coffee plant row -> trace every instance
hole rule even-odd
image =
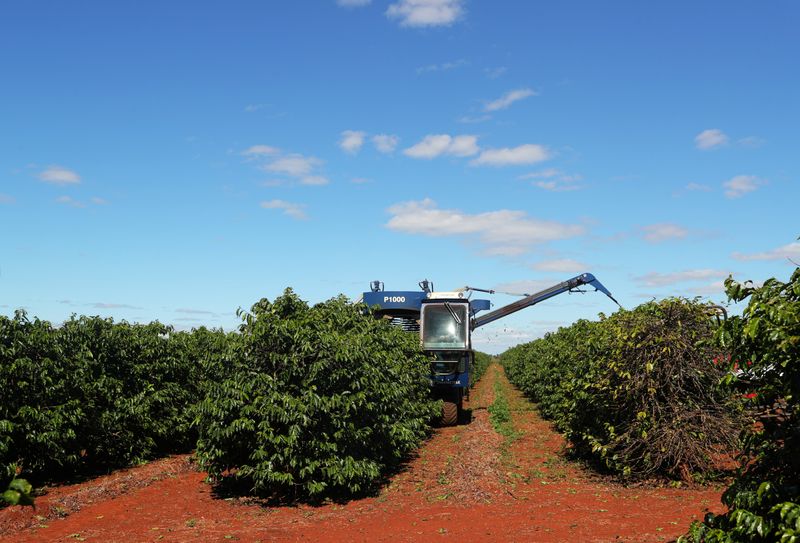
[[[730,509],[723,515],[708,514],[703,523],[695,523],[682,541],[714,543],[747,541],[793,543],[800,541],[800,403],[800,268],[796,268],[787,283],[772,278],[759,287],[727,280],[726,288],[729,299],[739,302],[748,300],[748,304],[741,317],[730,318],[718,333],[718,340],[731,354],[731,369],[739,372],[752,407],[758,413],[754,424],[748,425],[741,436],[741,467],[734,482],[723,494],[723,501]],[[730,373],[725,380],[730,381],[734,378]]]
[[[30,320],[24,312],[18,311],[13,318],[0,317],[0,389],[3,393],[0,409],[0,489],[19,472],[36,483],[68,478],[77,474],[109,469],[172,452],[191,449],[196,438],[196,430],[192,426],[192,405],[203,395],[212,370],[227,347],[227,337],[223,332],[200,329],[187,334],[158,323],[139,325],[93,317],[72,318],[59,328],[38,319]],[[23,488],[17,484],[8,489],[7,499]]]
[[[202,328],[183,333],[161,323],[133,324],[94,317],[73,317],[59,328],[18,311],[13,318],[0,317],[0,486],[0,501],[26,503],[30,489],[22,476],[36,485],[128,465],[170,453],[196,449],[201,464],[216,482],[233,481],[247,491],[303,497],[355,493],[366,490],[424,438],[439,405],[429,399],[428,362],[419,349],[419,338],[391,327],[341,297],[310,307],[289,290],[272,302],[263,299],[243,316],[238,334]]]
[[[552,420],[571,442],[573,452],[628,480],[662,477],[687,480],[701,474],[704,478],[714,472],[716,461],[723,455],[732,455],[736,448],[736,437],[743,424],[741,402],[731,390],[718,385],[729,371],[721,362],[723,351],[713,340],[718,324],[710,317],[708,305],[683,299],[667,299],[641,305],[632,310],[621,310],[596,322],[582,320],[533,342],[510,349],[500,357],[511,381],[536,402],[542,415]]]
[[[243,316],[243,324],[220,379],[210,384],[206,398],[198,406],[197,456],[213,480],[242,484],[260,494],[283,495],[289,498],[351,495],[366,492],[387,471],[424,440],[432,418],[440,412],[440,405],[430,399],[428,380],[429,362],[419,349],[419,337],[391,326],[384,320],[376,320],[341,297],[310,307],[289,290],[273,302],[262,300]]]
[[[477,351],[475,353],[474,361],[470,370],[470,386],[474,385],[485,373],[493,359],[492,355]]]

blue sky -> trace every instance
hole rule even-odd
[[[47,2],[32,0],[3,2],[0,19],[0,311],[11,315],[16,307],[57,323],[76,312],[139,321],[158,320],[178,326],[236,326],[235,310],[291,287],[312,303],[342,293],[356,299],[374,278],[394,290],[409,290],[426,277],[442,291],[468,285],[525,293],[586,271],[594,273],[626,307],[670,294],[724,301],[721,282],[729,273],[738,279],[787,278],[800,256],[798,127],[800,5],[795,2],[529,2],[458,0],[361,0],[194,2]],[[476,337],[478,346],[491,352],[614,307],[604,296],[562,296],[489,326]],[[495,295],[497,305],[515,299]]]

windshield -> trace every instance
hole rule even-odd
[[[467,328],[469,324],[467,316],[467,305],[445,302],[441,304],[423,304],[423,331],[422,335],[423,349],[467,349]]]

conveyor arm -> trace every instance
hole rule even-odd
[[[482,326],[560,294],[571,291],[583,285],[591,285],[598,291],[602,292],[618,305],[620,305],[613,297],[609,291],[590,273],[585,273],[514,302],[478,317],[472,319],[471,324],[472,329]]]

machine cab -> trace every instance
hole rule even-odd
[[[421,337],[422,347],[425,351],[446,350],[467,350],[471,349],[470,332],[470,314],[468,301],[431,300],[423,302],[421,310]]]
[[[433,383],[460,387],[468,385],[468,371],[472,357],[471,345],[470,302],[463,298],[463,293],[430,293],[421,305],[420,336],[422,349],[432,357],[431,369]]]

